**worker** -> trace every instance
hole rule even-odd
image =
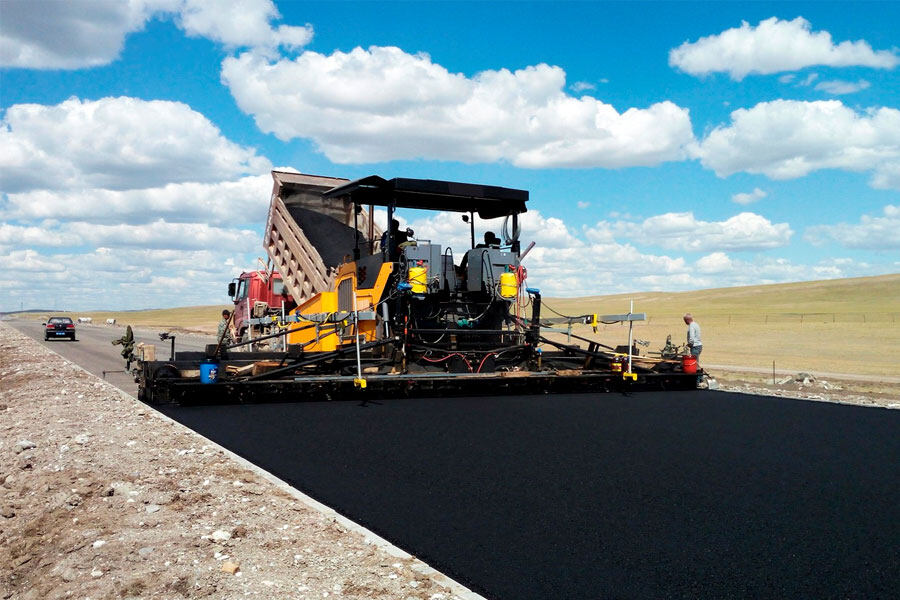
[[[702,344],[700,326],[694,319],[691,313],[686,313],[683,318],[688,327],[687,334],[687,344],[692,356],[697,357],[699,364],[699,357],[702,351]]]
[[[387,249],[388,232],[385,232],[382,237],[381,247],[383,252],[387,255],[389,261],[394,262],[398,260],[402,249],[409,241],[410,230],[400,231],[400,225],[398,219],[392,219],[389,230],[391,242],[391,248]]]
[[[121,353],[126,362],[126,370],[130,370],[130,363],[136,360],[136,359],[133,353],[135,345],[132,327],[129,324],[126,328],[125,334],[119,339],[112,341],[112,345],[122,345],[123,349]]]
[[[484,235],[484,242],[477,245],[476,244],[476,248],[500,248],[501,241],[494,232],[490,231],[486,231]]]
[[[231,319],[231,314],[229,310],[226,309],[222,311],[222,320],[219,322],[217,330],[217,340],[220,340],[222,345],[230,345],[234,343],[233,326]]]

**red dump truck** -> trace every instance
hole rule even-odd
[[[261,318],[274,315],[285,315],[297,305],[286,289],[282,278],[278,272],[261,269],[242,273],[228,285],[228,293],[234,304],[234,328],[241,340],[260,337],[269,333],[273,325],[249,325],[250,318]]]

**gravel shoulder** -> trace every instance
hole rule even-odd
[[[353,528],[345,519],[313,508],[310,501],[274,483],[201,436],[159,414],[4,324],[0,324],[0,559],[0,597],[4,599],[71,598],[232,598],[240,596],[270,596],[278,598],[405,598],[434,600],[477,597],[423,563]]]

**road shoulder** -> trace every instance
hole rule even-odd
[[[0,410],[4,417],[0,433],[0,578],[4,598],[125,597],[232,597],[261,594],[282,598],[478,598],[475,594],[347,520],[249,465],[215,444],[149,408],[4,324],[0,324]]]

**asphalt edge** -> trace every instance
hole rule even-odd
[[[291,486],[290,484],[219,444],[162,413],[151,405],[141,402],[134,396],[92,373],[46,346],[42,345],[14,327],[0,321],[0,326],[7,327],[14,332],[36,342],[47,351],[98,381],[125,400],[132,402],[136,409],[153,409],[154,417],[170,423],[200,438],[206,444],[218,450],[241,466],[253,472],[312,509],[333,520],[349,531],[362,535],[367,542],[384,550],[394,557],[413,561],[410,568],[420,574],[428,577],[446,589],[454,596],[462,600],[488,600],[464,585],[453,579],[358,523]]]

